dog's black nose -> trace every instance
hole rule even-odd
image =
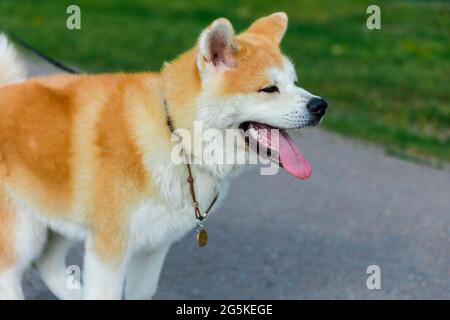
[[[325,113],[325,109],[327,108],[327,103],[324,99],[315,97],[313,98],[311,98],[307,104],[307,108],[312,114],[316,115],[321,116]]]

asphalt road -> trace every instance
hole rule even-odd
[[[302,151],[312,164],[315,172],[309,181],[300,181],[283,172],[273,176],[260,176],[256,167],[234,180],[228,198],[223,205],[208,221],[210,241],[206,248],[196,248],[193,231],[172,247],[163,270],[156,299],[383,299],[450,299],[450,171],[433,169],[387,156],[379,149],[361,144],[318,129],[305,129],[297,140]],[[28,299],[54,299],[33,271],[29,270],[24,280],[25,292]],[[369,290],[366,286],[368,265],[378,265],[381,271],[381,289]],[[81,244],[72,250],[67,262],[81,265]],[[32,75],[54,72],[47,65],[31,63]]]

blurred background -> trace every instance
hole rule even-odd
[[[238,33],[248,27],[253,20],[276,11],[285,11],[289,17],[289,27],[282,44],[283,51],[295,62],[301,86],[327,99],[329,108],[321,129],[309,129],[298,139],[304,153],[315,169],[312,180],[301,183],[282,173],[274,177],[262,177],[254,170],[235,181],[225,205],[210,221],[211,244],[204,250],[196,249],[191,234],[172,249],[162,276],[159,298],[450,298],[450,169],[450,106],[449,85],[450,63],[450,5],[448,1],[368,1],[326,0],[278,1],[134,0],[58,1],[0,0],[0,28],[13,35],[17,35],[56,59],[89,72],[98,72],[159,70],[163,63],[195,45],[201,30],[218,17],[228,17]],[[385,276],[382,290],[368,290],[365,284],[367,265],[378,264]],[[52,297],[31,271],[26,281],[29,298]],[[81,30],[68,30],[66,9],[71,3],[81,7]],[[371,3],[381,7],[381,30],[368,30],[366,9]],[[32,75],[55,72],[52,68],[28,56]],[[79,260],[79,247],[70,259]]]

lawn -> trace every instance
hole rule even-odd
[[[366,7],[375,1],[321,0],[287,1],[190,1],[184,0],[156,1],[98,0],[94,1],[0,0],[0,28],[21,36],[38,48],[63,61],[93,72],[115,71],[160,70],[163,61],[172,59],[185,50],[193,46],[200,31],[214,19],[221,16],[229,18],[237,30],[244,30],[254,18],[277,11],[287,11],[290,21],[288,32],[283,43],[284,52],[295,61],[301,85],[327,98],[330,106],[323,126],[339,133],[380,144],[389,152],[400,156],[437,163],[450,161],[450,107],[449,86],[450,64],[450,4],[446,1],[376,1],[381,8],[381,30],[370,31],[366,27]],[[66,28],[66,7],[75,2],[82,8],[82,30],[72,32]]]

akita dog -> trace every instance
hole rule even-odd
[[[204,128],[251,131],[250,137],[273,151],[272,158],[291,174],[302,179],[310,177],[311,168],[284,129],[316,125],[324,115],[327,102],[299,87],[293,65],[280,51],[279,45],[287,28],[288,20],[286,13],[275,13],[254,22],[246,31],[236,36],[230,21],[223,18],[216,20],[202,32],[195,47],[164,66],[160,73],[81,75],[60,75],[36,78],[26,82],[23,67],[16,53],[3,35],[0,39],[0,223],[0,296],[5,299],[20,299],[24,297],[20,284],[24,270],[33,263],[44,281],[55,295],[63,299],[121,299],[145,299],[154,296],[163,262],[171,244],[196,226],[188,177],[192,177],[199,208],[204,211],[220,190],[219,202],[224,196],[231,177],[236,176],[242,166],[238,164],[192,164],[192,173],[188,175],[187,166],[173,163],[171,153],[175,143],[172,138],[171,129],[183,128],[192,131],[194,121],[200,121]],[[82,290],[71,290],[66,286],[67,277],[64,259],[68,249],[76,238],[86,241]],[[257,136],[260,129],[280,129],[278,147]],[[254,152],[243,135],[234,152],[248,154]],[[186,144],[182,149],[191,159],[199,156]]]

